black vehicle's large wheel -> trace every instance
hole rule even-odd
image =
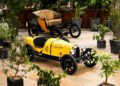
[[[26,50],[28,57],[29,55],[29,60],[32,61],[33,60],[35,55],[34,51],[30,45],[25,45]]]
[[[97,63],[98,59],[94,57],[95,53],[96,53],[93,49],[89,48],[85,50],[87,51],[84,52],[84,59],[85,57],[84,62],[84,64],[88,67],[94,67]]]
[[[34,25],[30,25],[28,28],[28,32],[30,36],[37,36],[39,34],[37,26]]]
[[[60,63],[61,61],[61,66],[64,72],[65,72],[70,75],[74,74],[77,70],[77,64],[73,56],[69,55],[65,55],[61,58],[61,59]]]
[[[62,38],[63,36],[62,31],[56,28],[55,28],[51,30],[50,33],[52,37],[57,37]]]
[[[69,29],[69,32],[72,37],[75,38],[79,37],[81,33],[81,30],[77,24],[72,24]]]

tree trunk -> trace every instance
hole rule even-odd
[[[105,85],[106,86],[107,86],[108,78],[107,74],[106,73]]]

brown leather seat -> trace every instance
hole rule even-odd
[[[62,23],[62,20],[60,14],[52,10],[45,9],[45,10],[36,11],[36,12],[33,13],[39,17],[39,19],[44,19],[45,21],[47,26],[53,26],[53,25],[56,25]],[[57,16],[57,17],[56,16]],[[57,18],[57,19],[56,19]]]

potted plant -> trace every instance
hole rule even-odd
[[[40,70],[39,70],[37,74],[39,77],[37,81],[37,85],[40,86],[60,86],[60,81],[63,76],[64,78],[66,74],[58,75],[56,75],[52,72],[54,71]]]
[[[113,0],[112,3],[110,15],[109,17],[112,23],[112,33],[113,31],[114,38],[110,40],[110,42],[111,52],[115,54],[118,54],[120,49],[120,16],[119,12],[120,14],[120,9],[118,7],[119,0],[114,0],[116,1]]]
[[[8,56],[7,49],[5,49],[11,46],[11,40],[14,40],[15,35],[14,34],[14,28],[9,28],[7,23],[5,22],[1,22],[0,25],[0,47],[1,45],[0,52],[0,57],[2,57],[7,58]]]
[[[95,40],[96,38],[97,42],[97,47],[100,48],[106,48],[106,42],[104,38],[106,33],[110,31],[110,29],[103,24],[99,24],[97,27],[97,28],[99,31],[99,35],[95,35],[93,36],[93,40]]]
[[[100,22],[103,23],[106,19],[107,21],[110,13],[111,5],[111,0],[100,0],[99,3],[100,7],[99,14],[98,14],[100,18]]]
[[[108,83],[109,76],[114,75],[116,71],[120,68],[120,64],[119,60],[115,60],[111,59],[112,58],[108,55],[110,54],[104,53],[106,54],[102,54],[100,57],[99,61],[101,62],[102,66],[101,68],[102,72],[100,73],[101,77],[104,77],[105,79],[105,81],[99,85],[97,86],[115,86],[115,85]]]
[[[77,0],[76,2],[75,0],[74,5],[74,21],[81,29],[82,22],[82,18],[79,18],[84,14],[84,10],[88,7],[82,7]]]
[[[29,70],[30,72],[30,67],[32,66],[29,66],[29,69],[26,65],[25,67],[25,64],[29,63],[28,57],[27,57],[25,49],[23,46],[23,44],[21,44],[21,42],[17,40],[16,39],[9,50],[8,48],[9,53],[9,57],[7,61],[5,60],[3,60],[3,74],[4,72],[7,76],[7,86],[23,86],[24,84],[23,85],[23,80],[22,76],[24,76]],[[27,68],[25,68],[26,66]]]
[[[90,30],[93,31],[99,31],[95,28],[95,24],[96,25],[100,24],[100,19],[98,15],[99,10],[100,8],[99,4],[100,0],[86,0],[86,4],[88,7],[88,8],[91,12],[91,16],[89,17],[90,23]]]
[[[6,22],[2,22],[1,24],[0,22],[0,33],[1,31],[0,36],[0,40],[1,40],[0,44],[5,48],[6,47],[10,47],[10,43],[12,39],[13,40],[15,36],[15,28],[9,28],[8,24]]]

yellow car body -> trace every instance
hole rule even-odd
[[[36,47],[34,44],[34,39],[35,39],[40,36],[35,36],[37,37],[26,37],[25,40],[25,44],[27,44],[31,46],[35,52],[36,52],[47,55],[52,56],[54,56],[60,58],[64,55],[67,54],[71,54],[71,51],[74,46],[73,44],[66,41],[62,40],[58,38],[51,38],[47,39],[47,40],[44,45],[44,46],[40,48],[41,47]]]
[[[81,49],[81,51],[80,53],[79,47],[71,43],[61,39],[57,38],[50,38],[46,39],[45,37],[36,36],[34,37],[26,37],[25,40],[25,45],[27,52],[28,57],[29,55],[29,60],[31,60],[32,61],[35,55],[37,55],[42,58],[46,58],[51,59],[58,61],[60,61],[61,67],[65,73],[66,71],[66,73],[71,75],[74,74],[77,70],[77,63],[79,63],[83,61],[86,66],[89,67],[94,67],[96,64],[97,59],[94,59],[94,53],[90,53],[92,52],[92,49],[90,48],[85,49]]]

